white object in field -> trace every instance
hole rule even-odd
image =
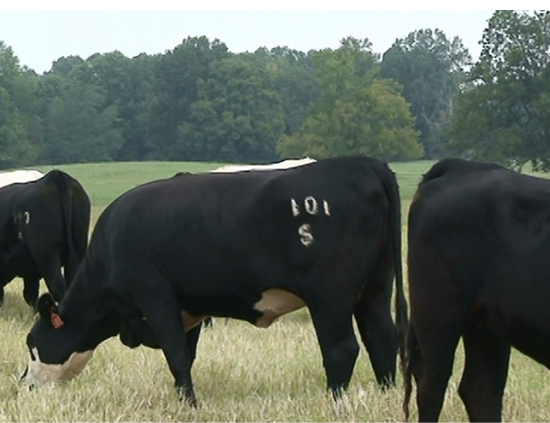
[[[15,170],[17,171],[4,172],[0,172],[0,188],[15,183],[23,183],[37,180],[44,176],[44,174],[36,170]]]
[[[275,163],[263,165],[228,165],[222,166],[210,172],[215,173],[231,173],[245,171],[256,170],[261,171],[281,169],[286,169],[305,165],[316,161],[317,160],[308,157],[300,159],[290,159]]]

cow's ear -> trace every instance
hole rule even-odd
[[[50,293],[45,293],[38,299],[37,306],[38,311],[41,317],[46,321],[50,322],[55,329],[62,327],[64,323],[58,313],[58,309],[56,304],[53,298]]]

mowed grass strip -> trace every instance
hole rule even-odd
[[[24,341],[34,319],[32,311],[24,302],[22,295],[22,280],[16,279],[6,287],[5,304],[0,310],[0,421],[401,421],[405,418],[401,408],[403,398],[402,377],[398,376],[398,387],[383,394],[378,390],[366,351],[362,344],[350,387],[343,401],[335,404],[325,389],[326,381],[319,348],[308,312],[304,309],[283,317],[267,329],[258,329],[247,323],[216,318],[214,328],[203,330],[192,374],[199,403],[195,411],[177,400],[173,380],[161,351],[142,347],[130,349],[122,345],[118,338],[113,338],[101,344],[84,372],[73,381],[29,391],[19,384],[19,378],[29,360]],[[110,163],[57,166],[80,180],[93,200],[93,224],[102,210],[117,196],[136,185],[152,180],[171,176],[179,171],[207,171],[219,166],[213,163]],[[504,419],[510,421],[550,421],[550,386],[547,382],[549,374],[542,366],[514,351],[512,355],[510,371],[504,402]],[[403,242],[406,242],[406,215],[411,198],[421,177],[434,162],[416,162],[390,165],[397,174],[401,188],[403,215]],[[465,421],[467,416],[456,392],[463,366],[463,351],[460,345],[441,417],[442,421]],[[411,421],[417,418],[413,395]],[[41,167],[42,172],[52,168]]]

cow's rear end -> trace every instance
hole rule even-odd
[[[410,207],[408,235],[408,259],[411,318],[407,354],[405,412],[412,389],[412,378],[416,379],[419,416],[420,421],[433,421],[438,419],[454,360],[455,351],[461,337],[465,348],[466,362],[459,388],[459,394],[472,421],[497,421],[501,419],[502,399],[507,376],[511,345],[545,365],[550,366],[550,316],[548,286],[550,271],[547,264],[550,251],[550,184],[547,180],[521,175],[495,165],[448,159],[437,163],[424,177]]]

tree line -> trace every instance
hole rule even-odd
[[[171,160],[267,163],[282,158],[308,156],[319,158],[345,154],[369,154],[384,160],[411,160],[421,158],[439,158],[450,154],[519,165],[529,161],[543,168],[550,159],[550,16],[548,12],[496,11],[483,32],[481,57],[475,64],[459,37],[449,39],[442,30],[420,29],[396,40],[384,54],[375,53],[368,39],[344,38],[338,48],[300,52],[286,47],[258,48],[254,53],[231,53],[222,41],[192,36],[162,54],[127,57],[118,51],[81,58],[77,56],[61,57],[53,63],[50,70],[41,75],[20,64],[14,51],[0,40],[0,169],[27,165],[111,161]]]

